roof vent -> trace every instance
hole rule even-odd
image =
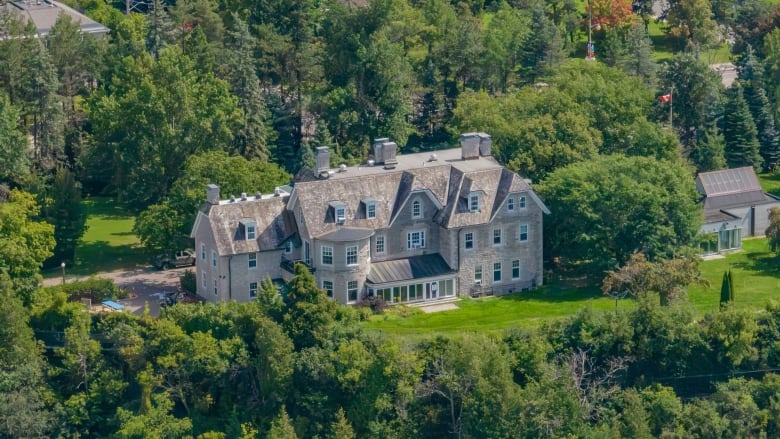
[[[339,167],[339,172],[341,172],[342,173],[347,171],[347,165],[345,164],[341,164]]]
[[[241,199],[242,201],[246,201],[247,199],[247,194],[246,192],[242,192],[241,195]]]
[[[367,162],[368,166],[373,167],[375,163],[376,162],[372,159],[369,159]]]
[[[277,197],[281,195],[281,189],[279,187],[275,187],[274,192],[274,196]]]
[[[235,202],[235,198],[232,194],[229,200],[231,203]]]
[[[255,199],[259,199],[258,200],[262,198],[261,192],[257,191],[255,194]]]
[[[438,159],[438,158],[437,154],[433,153],[430,156],[429,162],[430,161],[437,161]]]

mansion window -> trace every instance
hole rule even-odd
[[[376,203],[372,201],[373,202],[367,202],[366,205],[366,216],[368,219],[372,219],[376,218]]]
[[[519,199],[519,208],[521,209],[525,209],[526,207],[526,198],[525,196],[521,196]]]
[[[473,232],[467,232],[466,234],[465,232],[464,243],[465,249],[471,249],[474,247]]]
[[[321,249],[321,263],[324,265],[332,265],[333,263],[333,248],[329,246],[322,246]]]
[[[358,282],[356,281],[348,281],[347,286],[348,302],[354,302],[358,300]]]
[[[515,198],[513,197],[509,197],[507,201],[507,210],[510,211],[514,211],[515,209]]]
[[[409,250],[419,248],[425,248],[425,231],[416,231],[407,233],[407,249]]]
[[[247,228],[247,238],[248,240],[252,240],[256,238],[256,227],[253,225],[248,225]]]
[[[347,247],[346,248],[346,265],[357,265],[358,261],[358,247],[356,246],[349,246]]]
[[[513,260],[512,263],[512,280],[516,280],[520,278],[520,261],[518,260]]]
[[[496,245],[500,245],[502,240],[502,230],[500,229],[494,229],[493,232],[493,244]]]
[[[333,282],[329,280],[323,280],[322,283],[322,288],[325,292],[328,298],[333,298]]]
[[[217,252],[212,250],[212,266],[216,268],[217,266]]]
[[[479,193],[471,193],[469,196],[468,202],[469,206],[469,211],[472,212],[478,212],[480,209],[480,197]]]
[[[335,209],[335,213],[336,223],[339,224],[344,224],[345,222],[346,215],[346,211],[345,207],[339,207]]]
[[[248,268],[256,268],[257,266],[257,253],[250,253],[248,256]]]
[[[285,245],[285,253],[288,254],[292,253],[293,252],[293,248],[294,246],[292,241],[287,241]]]
[[[218,295],[218,284],[217,280],[215,280],[213,281],[214,285],[214,294],[215,296]]]
[[[475,265],[474,278],[474,283],[477,285],[481,285],[482,281],[482,267],[481,265],[477,265],[476,267]]]
[[[204,243],[201,243],[201,259],[202,261],[206,261],[206,247]]]
[[[203,289],[205,294],[205,289],[207,288],[206,279],[206,275],[205,271],[201,271],[201,284]]]
[[[412,205],[412,217],[414,218],[418,218],[422,217],[422,206],[420,201],[419,200],[415,200]]]
[[[377,254],[381,254],[385,253],[385,237],[383,236],[378,236],[377,235],[375,244],[376,248],[376,252]]]
[[[493,267],[493,282],[496,283],[500,283],[502,279],[502,266],[501,262],[494,262]]]
[[[249,297],[250,299],[255,298],[257,297],[258,287],[258,283],[256,282],[251,282],[249,285]]]
[[[521,224],[519,230],[519,240],[522,241],[528,241],[528,225],[526,224]]]

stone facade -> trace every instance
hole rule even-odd
[[[392,304],[444,299],[460,295],[480,295],[501,294],[530,289],[542,284],[542,215],[550,213],[525,180],[498,164],[490,154],[491,136],[475,132],[461,137],[461,147],[430,153],[396,155],[396,144],[386,139],[378,139],[373,146],[375,157],[362,166],[330,168],[328,148],[317,148],[317,169],[299,174],[292,190],[276,190],[277,196],[258,196],[244,200],[214,200],[214,186],[209,188],[211,200],[200,210],[192,235],[200,252],[200,246],[217,253],[217,267],[213,267],[210,252],[206,261],[198,260],[199,294],[210,300],[251,300],[252,285],[266,277],[290,279],[295,262],[307,263],[319,286],[340,303],[353,303],[365,296],[380,296]],[[257,245],[249,241],[242,229],[256,224]],[[249,254],[258,266],[250,268]]]

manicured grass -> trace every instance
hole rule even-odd
[[[148,264],[149,257],[145,254],[138,238],[132,231],[135,219],[133,215],[126,212],[118,205],[114,199],[107,197],[91,197],[81,201],[87,214],[87,230],[77,248],[75,264],[69,264],[66,268],[66,275],[87,275],[121,269],[133,269],[140,265]],[[54,277],[60,275],[60,268],[43,273],[45,277]]]
[[[604,296],[595,288],[563,288],[553,283],[531,293],[519,293],[507,296],[481,299],[464,299],[457,302],[459,309],[429,314],[422,313],[403,318],[391,312],[384,315],[374,316],[363,326],[402,336],[428,336],[435,333],[452,333],[460,331],[479,331],[492,332],[515,326],[526,327],[539,325],[543,321],[566,317],[585,307],[603,311],[615,310],[615,301]],[[741,308],[762,309],[769,300],[780,300],[780,259],[770,252],[766,239],[750,239],[743,242],[743,251],[722,258],[703,261],[699,264],[703,277],[710,285],[694,285],[688,288],[688,301],[702,314],[718,310],[723,272],[728,269],[732,269],[735,285],[735,306]],[[635,302],[629,298],[620,300],[618,309],[626,309],[633,307]]]
[[[595,288],[577,289],[563,289],[555,285],[549,285],[529,293],[518,293],[506,296],[477,299],[464,298],[456,303],[459,309],[428,314],[421,313],[405,318],[389,313],[372,317],[370,321],[364,324],[367,328],[383,330],[389,333],[407,336],[412,335],[429,335],[433,333],[449,333],[463,331],[496,331],[515,326],[537,326],[541,321],[569,316],[581,308],[586,306],[605,311],[615,309],[615,302],[604,296]],[[624,300],[619,303],[619,308],[633,306],[633,302]]]
[[[780,196],[780,173],[767,173],[765,174],[759,174],[758,177],[763,190],[777,196]]]
[[[689,301],[702,313],[716,311],[719,307],[720,290],[723,274],[726,270],[731,269],[733,274],[735,299],[734,306],[741,308],[749,308],[758,309],[763,308],[769,300],[780,300],[780,258],[770,251],[767,240],[762,238],[743,240],[743,251],[731,254],[724,258],[703,261],[700,266],[703,277],[709,281],[710,287],[698,285],[691,286],[688,290]]]

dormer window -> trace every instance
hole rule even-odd
[[[479,212],[480,210],[480,194],[476,192],[471,192],[468,199],[469,205],[469,211],[472,212]]]
[[[526,198],[525,196],[521,196],[519,200],[519,208],[521,209],[525,209],[526,207]]]
[[[376,218],[376,203],[372,201],[373,202],[368,202],[366,205],[366,216],[368,219],[372,219]]]
[[[507,210],[510,211],[514,211],[515,209],[515,198],[512,196],[508,198],[507,203]]]
[[[240,220],[240,226],[243,230],[244,239],[248,240],[252,240],[256,239],[257,235],[257,229],[256,222],[251,220]]]
[[[414,218],[418,218],[422,217],[422,206],[420,201],[419,200],[415,200],[412,204],[412,217]]]
[[[346,220],[346,205],[341,202],[333,202],[329,204],[333,208],[334,216],[334,220],[336,224],[345,224]]]

